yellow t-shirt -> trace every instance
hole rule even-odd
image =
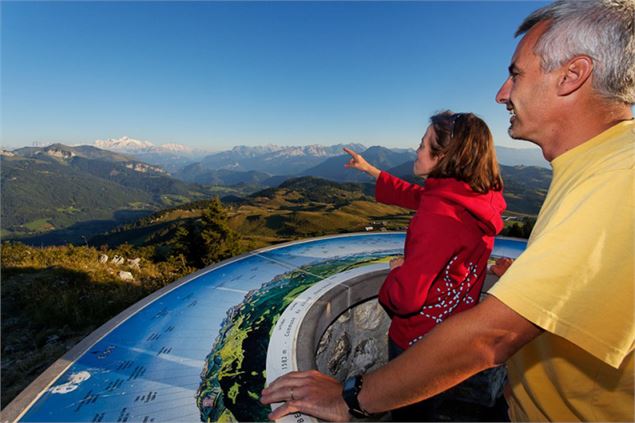
[[[552,162],[553,172],[552,183],[525,251],[489,292],[509,307],[546,331],[513,356],[508,362],[510,389],[507,396],[513,421],[634,421],[633,353],[635,341],[634,292],[635,278],[635,122],[631,120],[617,125],[558,157]]]

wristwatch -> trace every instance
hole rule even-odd
[[[349,408],[348,412],[355,418],[366,418],[372,416],[368,412],[361,407],[358,400],[358,396],[361,390],[363,382],[363,375],[356,375],[346,379],[343,386],[342,396]]]

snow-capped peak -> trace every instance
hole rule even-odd
[[[134,151],[143,150],[147,150],[151,149],[155,147],[151,142],[147,141],[143,141],[130,138],[128,136],[124,136],[117,139],[100,140],[96,140],[94,144],[96,147],[109,150]]]
[[[189,147],[184,145],[172,143],[156,146],[150,141],[137,140],[124,135],[122,138],[103,140],[96,140],[94,145],[99,148],[114,151],[133,153],[183,153],[190,154],[193,150]]]
[[[189,153],[193,151],[190,147],[184,145],[171,143],[167,143],[169,144],[164,144],[159,147],[160,148],[167,151],[178,152]]]

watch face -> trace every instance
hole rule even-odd
[[[356,378],[354,377],[350,377],[346,379],[345,382],[343,389],[346,391],[350,391],[355,389],[356,385]]]

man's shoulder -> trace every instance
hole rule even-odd
[[[603,142],[595,142],[585,153],[580,159],[579,163],[585,167],[588,171],[588,177],[605,175],[609,175],[616,171],[633,171],[635,168],[635,124],[629,123],[618,130],[600,140]]]

